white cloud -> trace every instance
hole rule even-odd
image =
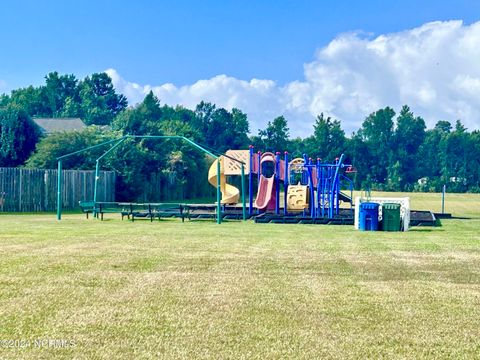
[[[7,82],[4,80],[0,79],[0,91],[5,91],[7,88]]]
[[[397,110],[404,104],[408,104],[415,113],[424,117],[430,128],[439,120],[461,120],[471,130],[480,128],[480,22],[465,26],[461,21],[427,23],[417,28],[370,38],[354,33],[342,34],[318,51],[313,61],[304,65],[304,79],[281,85],[269,80],[254,79],[246,81],[224,75],[220,75],[178,88],[173,84],[164,84],[159,86],[141,85],[124,80],[114,69],[107,70],[118,90],[126,95],[132,105],[138,102],[151,90],[166,104],[174,105],[179,104],[192,108],[202,100],[209,101],[226,108],[238,107],[249,115],[252,133],[265,126],[266,122],[279,115],[285,115],[289,123],[292,135],[306,136],[311,132],[315,116],[321,112],[339,119],[347,133],[357,130],[366,116],[381,107],[390,106]]]

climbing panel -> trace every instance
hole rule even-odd
[[[308,208],[309,204],[309,196],[308,187],[303,185],[291,185],[288,187],[287,198],[287,211],[301,211]]]
[[[225,154],[244,163],[244,167],[245,175],[248,175],[250,171],[249,150],[228,150]],[[225,175],[241,175],[241,163],[231,159],[224,157],[224,163],[223,161]]]

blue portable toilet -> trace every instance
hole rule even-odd
[[[360,204],[359,223],[359,230],[364,231],[378,231],[378,222],[379,204],[371,202],[365,202]]]

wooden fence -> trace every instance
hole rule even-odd
[[[213,202],[216,196],[215,189],[208,182],[206,173],[194,178],[179,180],[175,177],[175,174],[169,175],[160,172],[150,174],[150,175],[143,185],[141,193],[135,200],[141,202],[183,201],[187,201],[192,199],[205,198],[211,198]]]
[[[56,208],[57,194],[57,170],[53,170],[12,168],[0,168],[0,211],[5,212],[21,212],[54,211]],[[75,170],[62,170],[63,182],[62,197],[63,205],[63,209],[78,209],[78,201],[92,200],[94,191],[95,171]],[[100,174],[97,192],[97,201],[115,201],[115,190],[116,174],[112,171],[101,171]]]

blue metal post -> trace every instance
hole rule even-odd
[[[249,215],[253,215],[253,147],[251,144],[249,147],[249,165],[250,169],[249,176]]]
[[[274,177],[275,175],[275,184],[276,188],[275,191],[276,195],[275,210],[275,214],[279,215],[279,204],[280,184],[280,152],[276,152],[275,159],[276,160],[275,165],[275,172]]]
[[[257,180],[258,178],[257,186],[261,185],[260,184],[260,179],[262,170],[261,167],[261,156],[262,152],[260,151],[257,152],[258,157],[257,161],[258,167],[258,172]],[[257,213],[260,213],[259,209],[257,209]],[[258,192],[257,195],[258,197]]]
[[[315,192],[313,178],[313,167],[312,160],[310,157],[308,160],[308,176],[310,195],[310,208],[311,218],[315,218],[316,214],[315,209],[316,209],[315,202]]]
[[[308,163],[307,155],[305,154],[303,154],[302,157],[303,157],[305,166],[304,167],[302,170],[301,177],[301,184],[304,185],[308,184],[308,175],[306,170],[306,166]]]
[[[336,176],[336,213],[338,216],[339,212],[339,201],[340,195],[339,197],[340,191],[340,168],[342,168],[342,166],[344,158],[344,154],[342,154],[339,160]]]
[[[287,214],[288,187],[289,185],[289,168],[288,157],[288,153],[286,150],[284,153],[285,168],[284,171],[284,214]]]
[[[339,170],[344,157],[343,153],[340,158],[341,159],[336,159],[335,169],[335,173],[333,178],[332,189],[332,193],[331,197],[333,205],[332,210],[328,212],[330,212],[330,217],[333,217],[334,214],[338,214],[339,212],[339,198],[338,194],[339,190]]]
[[[317,185],[317,189],[319,193],[319,206],[320,216],[324,218],[324,197],[323,193],[324,187],[324,171],[323,167],[321,163],[321,159],[320,158],[318,159],[319,165],[319,182]]]
[[[245,164],[241,163],[241,178],[242,202],[242,209],[243,221],[246,221],[246,208],[245,189],[245,172],[244,165]]]
[[[330,218],[331,216],[331,209],[333,205],[332,203],[331,190],[331,173],[332,165],[328,164],[326,168],[327,178],[326,176],[325,191],[325,195],[328,200],[327,216]]]
[[[328,217],[332,217],[331,214],[331,210],[333,206],[332,186],[333,182],[332,181],[332,170],[334,165],[330,164],[329,163],[328,170],[328,185],[327,189],[328,203]]]
[[[317,158],[316,165],[317,186],[316,189],[317,193],[316,194],[316,205],[317,209],[316,214],[318,217],[320,214],[321,201],[320,203],[321,186],[320,177],[321,173],[320,162],[320,158]]]
[[[325,162],[322,167],[322,216],[324,217],[329,215],[325,212],[329,209],[327,209],[328,191],[327,187],[328,185],[328,166]]]
[[[261,167],[261,158],[262,152],[260,151],[257,152],[258,157],[257,160],[258,170],[257,174],[258,180],[257,178],[259,184],[260,181],[260,178],[262,170]]]

